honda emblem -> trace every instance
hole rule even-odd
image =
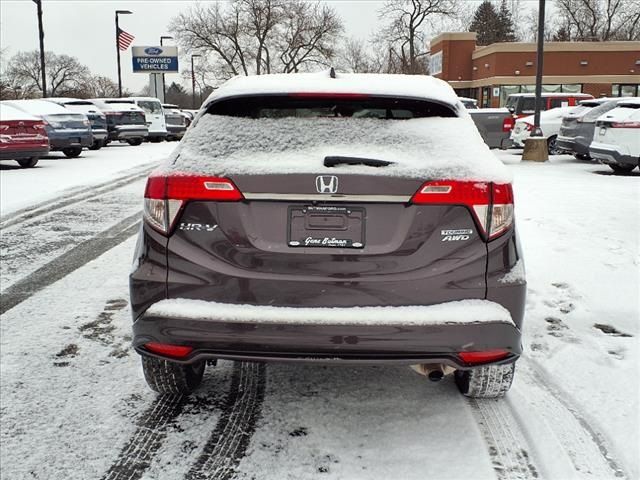
[[[337,192],[338,188],[338,176],[316,176],[316,188],[319,193],[327,193],[332,194]]]

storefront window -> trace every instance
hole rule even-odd
[[[561,91],[561,85],[542,85],[542,92],[547,93],[560,93]]]
[[[640,92],[640,86],[636,84],[612,84],[612,97],[631,97],[638,96]]]
[[[582,85],[580,84],[565,84],[561,85],[561,91],[564,93],[581,93],[582,91]]]

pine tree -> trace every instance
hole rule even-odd
[[[477,41],[477,45],[487,45],[498,42],[512,42],[516,40],[514,30],[514,26],[511,14],[505,0],[502,0],[499,11],[489,0],[485,0],[477,9],[471,24],[469,30],[478,34]]]
[[[477,33],[477,45],[488,45],[497,41],[496,33],[498,25],[498,12],[489,0],[484,0],[482,4],[477,9],[475,13],[471,24],[469,30]]]
[[[516,37],[514,31],[514,26],[511,13],[507,5],[506,0],[502,0],[500,8],[498,15],[498,28],[499,30],[498,35],[499,41],[504,42],[512,42],[516,41]]]

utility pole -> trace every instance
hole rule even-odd
[[[115,10],[115,28],[116,26],[115,35],[115,40],[117,55],[117,62],[118,84],[118,92],[119,98],[122,97],[122,90],[121,67],[121,63],[119,41],[119,34],[120,32],[118,14],[132,14],[133,12],[126,10]]]
[[[33,0],[37,7],[38,24],[39,34],[40,61],[41,74],[42,88],[42,97],[46,98],[47,96],[46,77],[45,64],[44,35],[43,27],[42,14],[42,0]]]
[[[162,81],[163,100],[166,104],[166,94],[165,79],[165,75],[163,72],[161,75]],[[163,40],[166,39],[173,39],[173,37],[171,36],[161,36],[160,39],[160,45],[162,48],[163,44]]]
[[[192,83],[192,108],[196,110],[196,103],[195,88],[196,82],[195,77],[194,62],[194,58],[197,57],[201,57],[201,55],[199,54],[192,54],[191,57],[191,61]]]
[[[536,78],[535,99],[534,128],[531,136],[541,137],[543,133],[540,128],[540,106],[542,89],[543,71],[544,38],[545,5],[545,0],[539,0],[538,30],[537,37]]]

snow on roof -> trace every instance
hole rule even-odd
[[[571,93],[567,92],[563,93],[553,92],[542,92],[542,97],[585,97],[589,98],[593,96],[585,93]],[[509,94],[509,97],[534,97],[536,93],[515,93],[513,94]]]
[[[14,107],[8,103],[3,100],[0,104],[0,121],[28,120],[40,120],[40,119],[25,112],[24,111]]]
[[[429,99],[456,106],[460,101],[452,88],[446,82],[429,76],[417,75],[367,74],[336,73],[336,78],[331,78],[328,70],[323,72],[311,73],[283,74],[237,76],[227,81],[210,95],[203,105],[208,105],[211,101],[225,97],[266,94],[289,93],[357,93],[361,94],[412,97]]]
[[[640,97],[627,97],[629,98],[624,98],[619,100],[618,107],[622,107],[626,105],[640,105]]]
[[[572,107],[559,107],[540,112],[540,121],[546,121],[561,118],[568,115],[578,107],[574,106]],[[530,115],[525,117],[522,117],[516,120],[516,123],[524,122],[525,123],[532,123],[534,120],[534,115]]]
[[[21,110],[34,115],[46,115],[65,114],[70,112],[67,109],[56,103],[44,100],[9,100],[7,103]]]
[[[214,115],[206,113],[189,130],[164,167],[164,171],[222,175],[310,173],[345,174],[359,174],[410,178],[510,182],[511,174],[487,147],[470,117],[466,115],[455,118],[430,117],[407,120],[386,120],[367,118],[263,118],[257,119]],[[325,167],[324,162],[325,156],[346,156],[390,161],[390,165],[378,168],[362,165],[344,165],[337,167]]]
[[[95,105],[102,111],[128,111],[145,112],[134,103],[125,101],[121,103],[115,102],[107,103],[101,99],[91,99],[90,101]]]

